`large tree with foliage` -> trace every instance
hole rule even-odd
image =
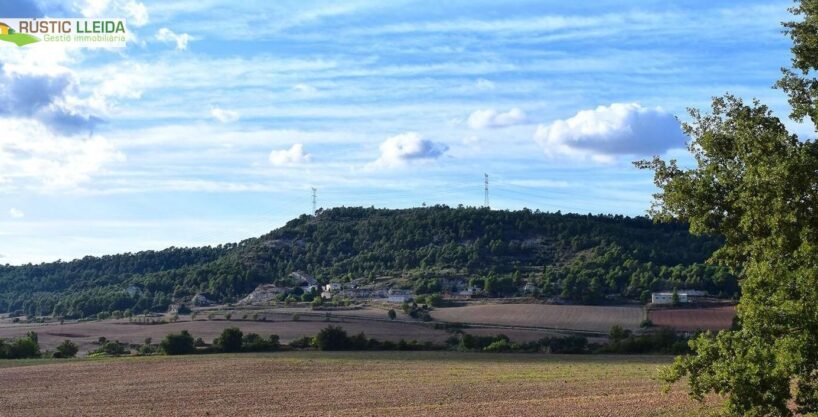
[[[711,260],[728,266],[739,276],[742,294],[738,308],[740,328],[715,335],[705,334],[690,343],[694,354],[678,358],[662,377],[672,383],[689,376],[690,393],[697,399],[714,392],[725,397],[724,415],[733,416],[791,416],[794,411],[803,414],[818,412],[818,146],[814,140],[802,140],[789,132],[767,107],[756,101],[750,104],[730,95],[714,99],[710,113],[691,110],[691,122],[682,126],[690,138],[689,149],[695,159],[696,168],[684,169],[672,161],[668,163],[657,158],[637,165],[655,170],[655,181],[660,190],[651,214],[658,219],[674,218],[689,221],[692,233],[719,234],[726,238],[723,247],[715,252]],[[794,69],[786,71],[779,85],[789,94],[795,120],[808,116],[815,121],[818,98],[818,81],[810,76],[818,64],[818,1],[801,1],[792,11],[804,20],[784,24],[794,41]]]

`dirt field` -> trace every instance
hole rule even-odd
[[[10,361],[0,364],[0,381],[4,381],[0,404],[0,416],[219,416],[223,415],[268,416],[633,416],[691,416],[704,414],[701,406],[687,398],[681,386],[663,395],[654,379],[657,368],[670,362],[669,357],[634,357],[486,354],[473,354],[446,352],[378,352],[364,353],[287,352],[289,353],[130,358],[60,362],[34,362],[25,366]]]
[[[436,309],[431,313],[434,319],[452,322],[493,324],[574,330],[607,333],[613,325],[620,325],[629,329],[638,329],[644,317],[642,307],[577,306],[573,305],[517,304],[477,304],[462,307],[440,308]]]
[[[733,318],[736,314],[735,306],[721,306],[723,307],[700,308],[662,309],[650,310],[649,315],[650,319],[655,326],[668,327],[683,331],[708,330],[716,330],[727,329],[731,327]]]
[[[439,342],[443,342],[451,335],[442,330],[437,330],[425,325],[383,321],[362,321],[334,316],[329,323],[318,317],[303,317],[297,321],[292,321],[291,314],[276,321],[227,320],[207,320],[203,318],[191,321],[184,318],[178,322],[154,325],[130,323],[126,320],[110,320],[76,323],[28,324],[4,325],[0,326],[0,338],[13,338],[23,336],[29,331],[37,332],[41,346],[45,349],[52,349],[67,338],[79,345],[82,353],[99,347],[93,344],[100,336],[126,343],[141,344],[149,336],[156,344],[168,334],[187,330],[195,337],[200,337],[208,343],[215,339],[226,327],[238,327],[246,333],[254,332],[264,336],[276,334],[285,342],[305,336],[313,336],[329,324],[341,326],[349,333],[354,334],[361,332],[376,339],[397,341],[401,339]]]
[[[105,320],[101,321],[34,324],[14,324],[9,320],[0,321],[0,338],[9,339],[23,336],[30,331],[37,331],[42,349],[52,350],[64,340],[68,339],[78,344],[82,354],[98,347],[95,343],[100,337],[132,344],[142,344],[147,337],[157,343],[168,334],[187,330],[195,337],[200,337],[207,342],[212,342],[226,327],[238,327],[245,332],[254,332],[264,336],[276,333],[284,343],[305,336],[313,336],[320,330],[330,324],[343,327],[348,333],[355,334],[363,331],[367,336],[382,340],[398,341],[402,339],[442,343],[453,334],[434,328],[430,325],[411,320],[404,313],[399,312],[397,321],[387,320],[386,310],[373,308],[330,312],[330,321],[326,321],[326,312],[314,311],[307,308],[278,308],[261,311],[248,309],[231,311],[232,320],[224,320],[225,311],[204,311],[199,313],[196,320],[191,321],[189,316],[182,316],[178,322],[163,324],[146,324],[132,323],[127,320]],[[537,340],[547,336],[565,336],[565,334],[541,329],[512,329],[496,326],[484,328],[466,328],[464,332],[479,335],[490,335],[505,334],[514,341],[525,342]],[[521,307],[519,314],[527,314],[530,307],[561,307],[557,306],[523,305],[501,305],[505,311],[513,311],[515,307]],[[266,318],[266,322],[251,320],[256,313]],[[461,311],[450,308],[441,310],[445,316],[451,311]],[[584,322],[583,328],[593,328],[593,323]],[[576,320],[589,320],[591,316],[575,317]],[[505,321],[514,324],[513,317],[506,317]],[[293,314],[299,314],[299,321],[293,321]],[[214,320],[206,319],[212,312],[215,316]],[[467,311],[485,312],[483,308]],[[480,315],[472,322],[480,322]],[[528,320],[527,316],[520,316],[523,321]],[[605,341],[592,338],[594,342]],[[601,325],[600,329],[605,329],[607,325]],[[459,319],[445,321],[465,321]],[[241,320],[246,315],[249,319]]]

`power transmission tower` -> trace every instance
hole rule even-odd
[[[313,187],[312,188],[312,204],[313,214],[316,214],[317,212],[317,188]]]
[[[489,177],[487,173],[484,173],[484,207],[489,208],[490,208],[489,197]]]

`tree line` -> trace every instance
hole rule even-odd
[[[492,296],[514,295],[522,281],[534,284],[539,295],[586,303],[600,303],[609,295],[639,300],[651,291],[689,288],[704,289],[725,297],[737,296],[738,287],[734,276],[724,267],[704,263],[724,241],[719,235],[692,236],[684,223],[672,221],[657,223],[643,217],[549,213],[529,210],[509,211],[467,207],[433,207],[395,210],[354,207],[344,207],[321,211],[316,216],[304,215],[263,236],[234,244],[197,248],[174,248],[35,265],[0,266],[0,311],[29,316],[49,315],[78,318],[114,311],[136,314],[165,310],[173,302],[202,292],[215,300],[229,302],[241,298],[262,283],[285,282],[289,273],[300,270],[316,276],[321,282],[361,279],[370,282],[382,277],[403,277],[414,283],[419,294],[453,290],[439,285],[446,278],[476,278],[477,286],[487,288]]]

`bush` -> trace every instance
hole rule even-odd
[[[540,344],[541,346],[551,353],[566,354],[571,354],[588,353],[588,343],[587,338],[580,336],[567,336],[569,337],[553,338],[547,338],[541,339]]]
[[[517,349],[517,346],[505,339],[500,339],[486,346],[483,350],[489,352],[507,352],[512,351]]]
[[[388,312],[388,316],[390,320],[395,320],[397,317],[396,311],[394,309],[390,309]]]
[[[30,332],[28,336],[12,340],[8,342],[0,338],[0,359],[13,359],[36,358],[40,357],[41,355],[40,349],[37,338],[36,333]]]
[[[53,355],[54,358],[71,358],[75,357],[79,350],[78,346],[74,343],[69,340],[66,340],[56,347],[56,351]]]
[[[194,340],[188,331],[184,330],[177,334],[168,334],[160,344],[159,347],[161,351],[168,355],[180,355],[191,354],[195,352]]]
[[[241,351],[243,335],[242,331],[238,327],[225,328],[221,335],[214,342],[214,344],[219,351],[228,353]]]
[[[113,356],[125,355],[131,353],[118,341],[106,341],[101,347],[92,353],[101,354],[105,354]]]
[[[279,337],[276,335],[272,335],[267,339],[262,338],[261,336],[255,333],[249,333],[242,338],[242,350],[246,352],[255,352],[276,351],[279,347]]]
[[[293,348],[299,349],[303,349],[308,348],[314,346],[314,338],[306,336],[301,338],[293,340],[288,344]]]
[[[343,350],[349,349],[351,344],[346,332],[341,327],[329,326],[320,331],[315,337],[315,346],[320,350],[326,351]]]

